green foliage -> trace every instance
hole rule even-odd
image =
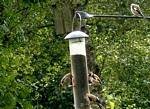
[[[4,1],[3,3],[4,7],[4,11],[3,16],[5,16],[3,20],[3,24],[0,25],[0,66],[0,100],[1,100],[0,104],[0,108],[7,109],[12,109],[16,108],[23,109],[32,109],[36,108],[40,109],[55,108],[68,107],[72,106],[72,98],[71,91],[62,92],[59,86],[59,82],[61,78],[68,70],[70,65],[69,62],[69,58],[67,50],[67,44],[64,40],[63,36],[56,36],[53,28],[53,24],[52,13],[49,9],[51,8],[50,1],[40,3],[36,4],[31,4],[26,2],[10,1]],[[70,99],[67,104],[64,100],[66,98]]]
[[[60,79],[67,73],[70,72],[70,64],[68,47],[68,43],[64,39],[64,35],[56,35],[54,27],[53,10],[54,7],[51,6],[54,1],[46,0],[20,0],[19,2],[16,0],[3,0],[0,4],[0,109],[73,109],[73,100],[72,89],[64,89],[59,86]],[[90,19],[86,22],[90,25],[89,32],[90,30],[90,37],[89,39],[92,44],[94,50],[93,51],[96,57],[95,61],[99,66],[101,70],[101,75],[103,80],[102,91],[100,89],[96,89],[97,93],[102,93],[103,97],[105,97],[107,101],[107,109],[149,109],[150,101],[150,61],[150,37],[149,20],[121,19],[102,19]],[[85,10],[92,13],[103,14],[116,14],[131,15],[129,8],[130,4],[136,1],[122,0],[90,0]],[[143,1],[145,0],[136,2],[140,4],[145,15],[149,15],[150,11],[148,7],[149,1]]]
[[[150,64],[150,52],[149,45],[150,47],[149,38],[150,40],[149,34],[150,30],[149,29],[149,20],[121,19],[95,19],[97,20],[92,20],[87,23],[92,24],[96,27],[91,27],[90,35],[91,37],[92,43],[94,47],[96,56],[96,60],[102,70],[101,74],[103,78],[104,83],[103,88],[103,96],[106,97],[107,101],[108,108],[113,109],[113,104],[116,109],[143,109],[149,109],[150,98],[149,94],[148,94],[150,90],[149,85],[149,80],[150,68],[148,67]],[[95,13],[102,12],[106,14],[122,14],[127,15],[131,14],[129,10],[130,2],[125,1],[119,2],[117,1],[109,1],[110,6],[110,2],[112,6],[107,7],[108,1],[103,1],[102,0],[102,4],[97,4],[91,3],[87,9],[92,12],[96,11]],[[100,7],[97,11],[96,9],[98,7],[93,7],[93,5],[103,5],[104,9]],[[144,13],[149,13],[148,9],[144,9],[143,5],[141,4],[142,10],[143,8]],[[146,6],[146,1],[142,3]]]

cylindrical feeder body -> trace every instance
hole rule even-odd
[[[72,80],[73,88],[74,101],[74,105],[75,109],[90,109],[90,103],[86,96],[87,93],[89,93],[88,79],[88,75],[87,60],[86,55],[85,38],[89,36],[88,35],[80,31],[76,31],[72,32],[65,37],[65,39],[69,39],[70,59],[71,57],[71,70],[73,78]]]

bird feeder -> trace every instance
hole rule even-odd
[[[87,60],[86,55],[85,38],[89,37],[88,36],[88,35],[81,31],[74,31],[70,33],[64,38],[69,40],[69,47],[70,51],[71,65],[72,81],[73,89],[74,101],[74,105],[75,109],[90,109],[89,101],[86,98],[86,94],[89,93],[88,79],[88,75]]]

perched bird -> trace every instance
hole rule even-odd
[[[64,75],[61,80],[60,85],[63,86],[67,84],[69,87],[74,86],[75,86],[75,85],[72,74],[70,73],[68,73]],[[88,75],[88,79],[89,85],[96,85],[101,83],[101,79],[95,74],[93,72],[89,72]]]
[[[72,84],[72,74],[71,73],[67,73],[66,76],[65,74],[61,80],[60,85],[63,86],[65,85],[63,84],[69,84],[70,87]]]
[[[92,94],[88,93],[87,94],[86,93],[87,97],[90,101],[90,102],[94,102],[98,105],[100,109],[105,109],[105,106],[106,104],[104,100],[100,99],[96,96]]]
[[[131,11],[134,16],[140,16],[144,17],[144,16],[141,10],[139,5],[135,4],[132,3],[130,6]]]
[[[93,85],[100,84],[101,83],[101,79],[95,74],[93,72],[89,72],[88,75],[88,77],[89,85]]]

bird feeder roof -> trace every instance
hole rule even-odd
[[[74,31],[70,33],[64,38],[66,39],[70,39],[81,38],[85,38],[89,37],[87,34],[81,31]]]

